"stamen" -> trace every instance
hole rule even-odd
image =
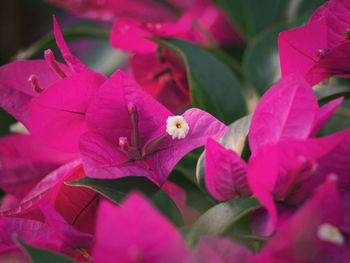
[[[331,50],[328,48],[324,48],[326,49],[318,49],[316,53],[316,56],[320,58],[326,57],[324,56]]]
[[[140,139],[138,125],[138,115],[136,106],[134,103],[130,102],[128,105],[128,111],[130,116],[132,128],[131,141],[132,146],[136,147],[139,151],[140,147]]]
[[[349,40],[350,38],[350,30],[348,27],[344,32],[344,36],[346,40]]]
[[[148,143],[147,144],[144,148],[144,155],[146,156],[155,152],[160,149],[159,148],[159,147],[165,139],[169,136],[168,133],[163,133],[163,134],[158,137],[157,137]]]
[[[337,227],[327,223],[324,223],[318,227],[317,235],[319,239],[338,245],[340,245],[344,244],[345,241],[343,236]]]
[[[189,129],[189,127],[185,119],[181,116],[169,116],[166,121],[167,125],[166,127],[166,131],[171,137],[172,135],[172,139],[181,139],[185,138],[188,133]]]
[[[51,49],[48,49],[44,51],[44,54],[45,60],[50,68],[60,77],[63,78],[67,77],[65,73],[61,68],[58,63],[55,59],[54,55]]]
[[[119,137],[119,146],[120,146],[122,150],[127,151],[128,151],[128,142],[126,137]]]
[[[29,76],[28,81],[31,85],[33,88],[35,92],[40,93],[45,90],[41,88],[40,88],[37,76],[33,74]]]

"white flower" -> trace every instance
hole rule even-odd
[[[181,116],[169,116],[166,121],[167,125],[166,127],[166,131],[172,138],[173,139],[178,138],[176,139],[181,139],[185,138],[188,133],[189,129],[189,127],[185,119]]]
[[[330,224],[326,223],[324,223],[318,227],[318,231],[317,234],[318,238],[324,241],[330,242],[338,245],[342,245],[344,242],[344,238],[340,231],[335,227]]]

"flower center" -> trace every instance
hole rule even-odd
[[[167,125],[166,127],[166,131],[171,137],[172,135],[172,139],[181,139],[185,138],[188,133],[189,129],[189,127],[185,119],[181,116],[169,116],[166,121]]]
[[[344,36],[346,40],[349,40],[350,38],[350,30],[348,27],[344,32]]]
[[[332,225],[327,223],[325,223],[319,226],[317,234],[318,238],[324,241],[330,242],[337,245],[342,245],[344,242],[344,238],[339,229]]]
[[[316,56],[320,58],[322,58],[326,56],[326,54],[331,50],[328,48],[324,48],[326,49],[318,49],[316,53]]]

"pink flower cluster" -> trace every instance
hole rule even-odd
[[[205,46],[244,43],[219,7],[207,0],[176,1],[172,0],[87,1],[51,0],[49,1],[84,17],[105,20],[115,19],[110,42],[113,47],[134,53],[130,59],[130,75],[120,70],[107,77],[93,71],[72,55],[54,17],[54,35],[65,64],[57,62],[51,49],[45,51],[43,60],[16,61],[0,67],[0,106],[23,124],[26,132],[9,135],[0,139],[0,187],[5,193],[0,205],[0,262],[32,262],[17,241],[62,254],[78,262],[167,262],[298,263],[321,262],[350,262],[350,193],[347,188],[350,182],[350,128],[322,138],[317,136],[322,127],[344,100],[341,96],[320,107],[312,86],[334,75],[350,77],[350,2],[345,0],[330,0],[313,14],[306,26],[280,33],[279,42],[282,80],[270,88],[260,100],[252,115],[248,135],[250,154],[248,160],[217,142],[229,129],[212,115],[197,108],[182,109],[191,103],[185,66],[170,52],[160,48],[149,38],[178,38]],[[82,178],[113,179],[131,176],[146,177],[170,196],[186,218],[193,223],[200,213],[186,204],[187,194],[182,188],[167,180],[176,165],[189,152],[205,144],[205,186],[210,195],[220,202],[239,198],[256,198],[262,205],[251,214],[250,224],[256,238],[267,241],[259,251],[255,251],[226,237],[202,236],[195,249],[189,247],[180,231],[160,213],[144,195],[133,191],[119,204],[115,204],[91,188],[66,184]]]

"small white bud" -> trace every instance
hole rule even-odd
[[[23,124],[19,122],[17,122],[15,123],[11,125],[10,124],[9,131],[12,133],[29,134],[29,132]]]
[[[166,131],[171,137],[172,135],[172,139],[181,139],[185,138],[188,133],[189,129],[189,127],[185,119],[181,116],[169,116],[166,121],[167,125],[166,127]]]
[[[344,242],[344,238],[339,229],[335,227],[330,224],[326,223],[324,223],[318,227],[318,231],[317,234],[318,238],[324,241],[330,242],[338,245],[342,245]]]

